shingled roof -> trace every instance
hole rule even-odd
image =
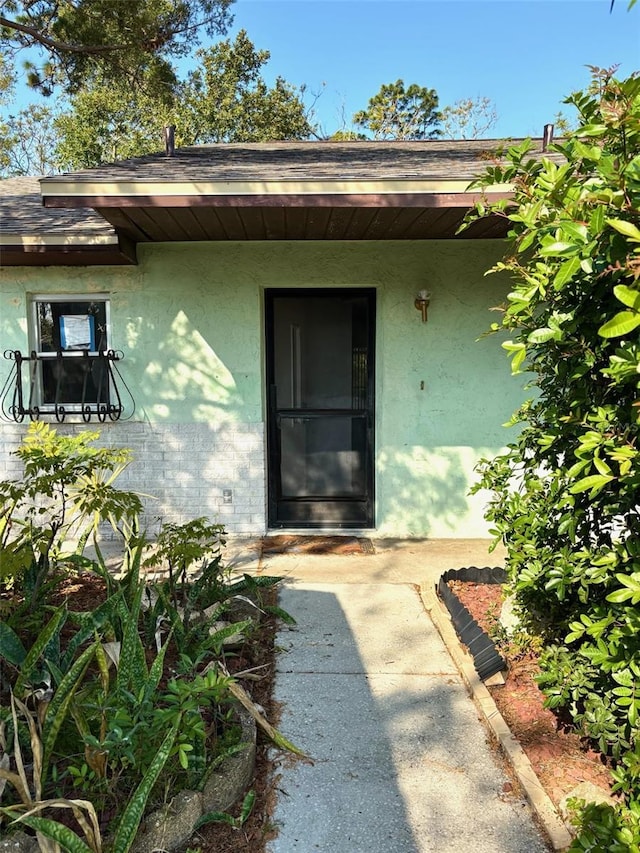
[[[132,259],[122,256],[119,238],[114,228],[105,219],[90,208],[62,209],[46,209],[43,205],[39,177],[17,177],[0,181],[0,261],[4,266],[15,265],[42,265],[59,263],[62,255],[66,264],[101,263],[131,263]]]
[[[505,140],[431,140],[427,141],[342,142],[320,141],[257,143],[235,143],[193,146],[175,150],[174,155],[155,154],[75,172],[71,176],[76,182],[169,182],[213,180],[222,181],[265,181],[313,180],[318,181],[441,179],[470,182],[496,155],[496,151],[505,146]],[[46,185],[51,188],[58,183],[66,183],[69,176],[61,175],[46,179]]]
[[[117,244],[121,263],[134,257],[128,246],[142,242],[242,240],[312,240],[457,239],[457,229],[479,195],[468,191],[470,181],[498,158],[505,140],[419,141],[415,142],[303,142],[245,143],[194,146],[176,150],[171,156],[161,153],[41,179],[39,199],[34,178],[0,182],[4,213],[2,232],[3,263],[69,263],[61,254],[75,252],[79,263],[116,263],[98,259],[100,246]],[[465,230],[463,239],[504,237],[505,221],[490,216]],[[505,185],[490,188],[493,198],[509,197],[511,188]],[[532,149],[532,156],[541,156],[539,140]],[[94,261],[88,257],[88,245],[93,243]],[[84,262],[78,252],[84,243]]]

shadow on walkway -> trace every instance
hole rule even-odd
[[[278,801],[275,816],[281,834],[269,847],[270,853],[430,853],[456,853],[472,849],[477,853],[541,853],[548,848],[535,828],[526,803],[509,792],[511,786],[486,741],[485,733],[461,680],[412,586],[404,584],[325,584],[304,582],[286,586],[280,602],[299,621],[296,630],[280,632],[278,643],[284,650],[279,659],[275,698],[284,705],[280,729],[315,760],[313,765],[284,758],[281,764]]]

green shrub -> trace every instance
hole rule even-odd
[[[127,449],[109,449],[94,447],[100,433],[88,431],[64,437],[45,422],[33,422],[16,454],[23,462],[24,474],[20,481],[0,481],[0,591],[11,591],[13,602],[22,602],[22,613],[31,613],[36,621],[49,592],[63,570],[75,571],[87,563],[82,556],[88,537],[96,531],[101,522],[109,522],[118,530],[122,524],[127,530],[142,508],[139,496],[132,492],[115,489],[113,483],[130,462],[131,454]],[[70,549],[70,541],[78,543]]]
[[[505,541],[511,584],[529,622],[548,646],[541,659],[541,684],[549,706],[570,712],[579,731],[594,741],[611,758],[627,804],[616,812],[596,808],[586,812],[584,840],[601,832],[618,845],[617,834],[637,845],[637,804],[640,797],[640,778],[635,771],[640,729],[640,510],[640,382],[640,77],[617,80],[613,72],[594,69],[593,86],[568,98],[578,111],[580,126],[541,157],[532,157],[530,140],[506,150],[506,165],[490,166],[476,187],[507,183],[515,187],[513,201],[501,201],[492,210],[510,221],[510,255],[493,270],[510,275],[512,286],[493,331],[507,331],[512,336],[502,344],[511,358],[513,372],[527,375],[533,396],[511,420],[520,430],[505,454],[480,464],[480,486],[493,492],[488,514],[495,535]],[[593,847],[585,840],[583,849],[636,849],[632,847]],[[475,215],[487,212],[481,203]]]
[[[0,828],[17,821],[33,830],[46,851],[48,838],[74,853],[99,853],[102,833],[108,829],[112,853],[127,853],[148,804],[165,800],[167,790],[202,789],[212,769],[241,746],[234,710],[240,700],[282,748],[296,749],[266,722],[239,684],[228,673],[224,641],[231,635],[243,638],[255,624],[252,618],[233,619],[234,603],[241,602],[256,615],[264,610],[259,592],[280,579],[243,577],[231,579],[221,562],[224,529],[202,518],[180,525],[164,525],[156,543],[150,544],[138,532],[139,497],[113,488],[113,482],[129,459],[128,451],[95,449],[96,432],[61,438],[49,427],[35,423],[18,451],[25,468],[23,480],[0,484],[0,559],[0,601],[6,602],[0,636]],[[66,602],[54,609],[47,600],[62,574],[83,569],[103,579],[107,598],[88,613],[70,612]],[[96,560],[84,556],[86,541],[107,520],[122,536],[122,571],[117,578],[108,569],[95,536]],[[78,831],[51,816],[52,808],[72,811]],[[159,568],[166,579],[151,584],[141,569]],[[70,552],[66,542],[73,534],[78,543]],[[214,625],[224,613],[229,624]]]

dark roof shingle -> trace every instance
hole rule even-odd
[[[0,181],[0,233],[5,235],[46,234],[82,234],[86,236],[104,236],[116,234],[114,228],[92,209],[55,210],[43,208],[38,177],[17,177]]]
[[[271,180],[376,180],[441,178],[451,180],[471,180],[493,159],[498,148],[505,145],[505,140],[434,140],[407,142],[304,142],[236,143],[195,146],[179,149],[170,157],[163,153],[148,155],[48,179],[68,182],[70,178],[79,181],[173,181],[222,180],[226,181]],[[536,140],[533,153],[540,154],[540,142]]]

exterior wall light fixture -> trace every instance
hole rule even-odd
[[[428,319],[428,307],[430,303],[431,293],[425,290],[420,290],[417,294],[414,302],[415,308],[421,312],[422,322],[426,323]]]

